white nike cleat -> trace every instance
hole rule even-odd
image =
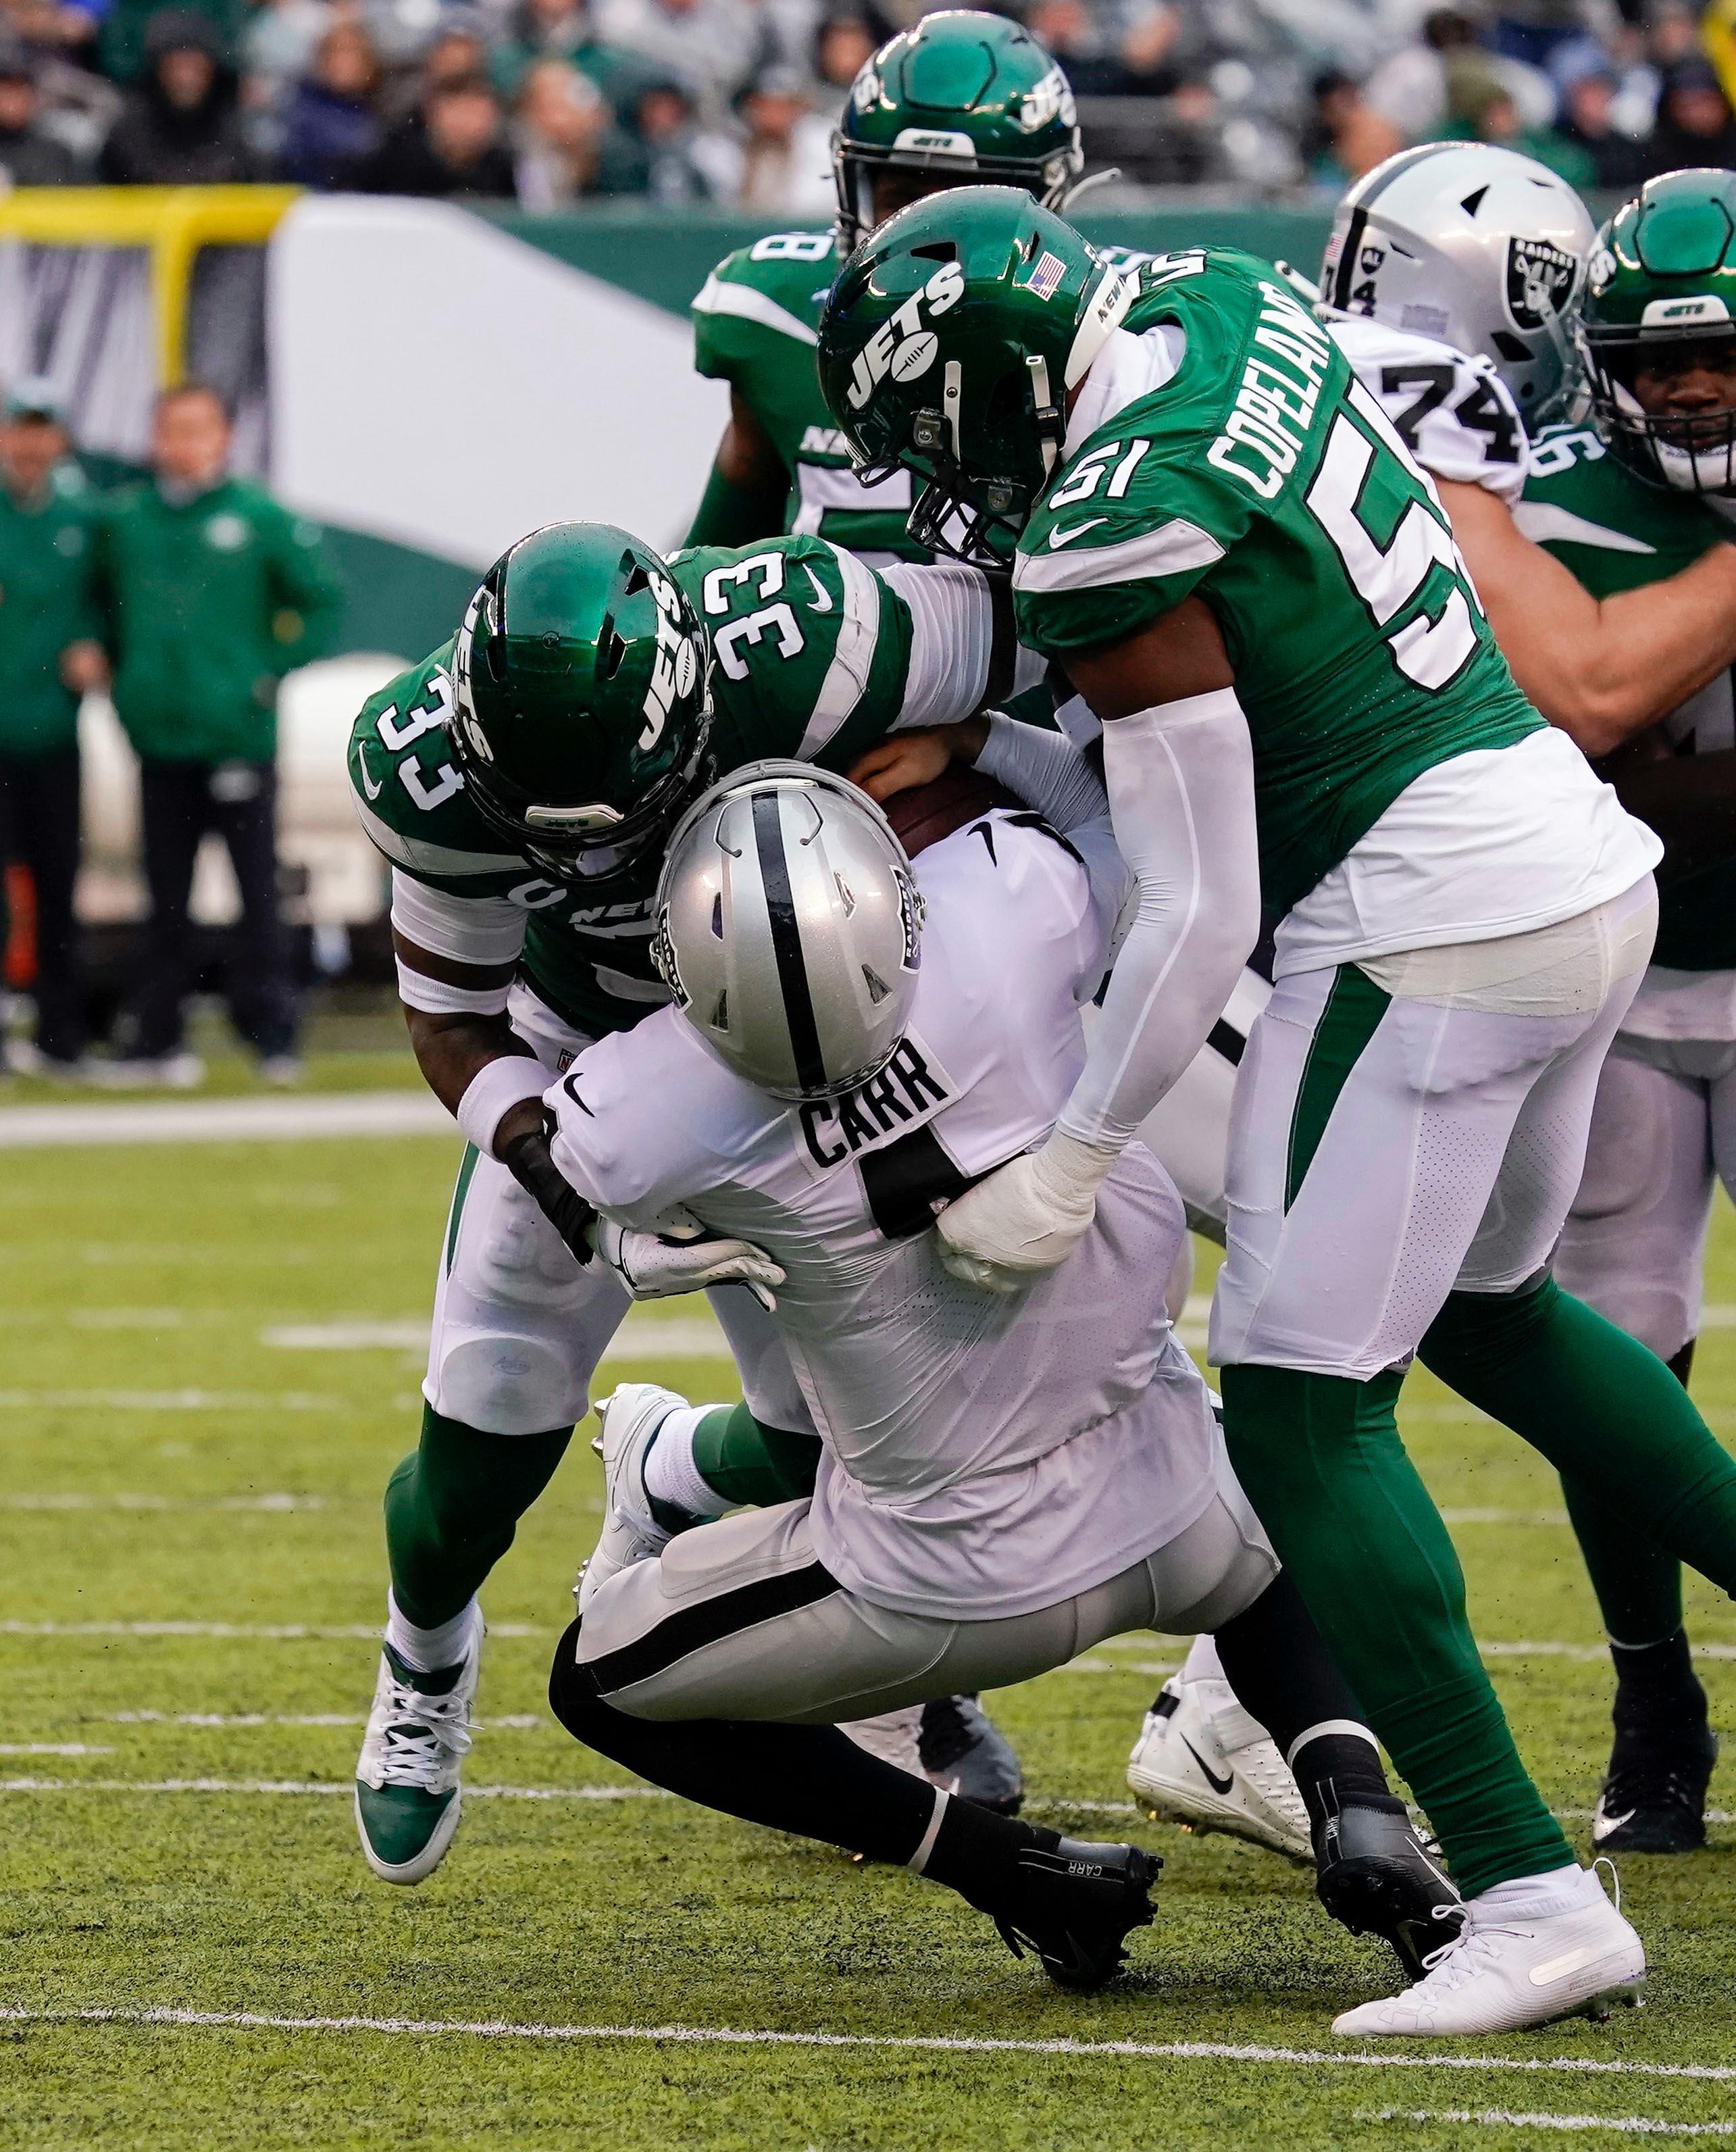
[[[591,1444],[603,1463],[605,1473],[605,1520],[595,1546],[580,1571],[574,1594],[581,1617],[601,1585],[625,1568],[656,1556],[673,1535],[655,1521],[644,1485],[644,1459],[668,1414],[686,1406],[689,1400],[671,1390],[650,1383],[625,1383],[595,1407],[601,1429]]]
[[[464,1656],[450,1678],[419,1675],[402,1664],[388,1645],[382,1652],[375,1694],[356,1769],[355,1814],[362,1850],[372,1872],[391,1884],[415,1885],[433,1873],[446,1853],[460,1822],[462,1761],[472,1741],[471,1708],[476,1694],[483,1627],[478,1614]],[[417,1683],[432,1678],[446,1681],[438,1692],[418,1687]]]
[[[1425,1957],[1425,1977],[1395,1996],[1359,2007],[1337,2018],[1332,2030],[1343,2036],[1451,2037],[1516,2031],[1573,2015],[1607,2018],[1612,2004],[1638,2005],[1647,1964],[1641,1939],[1589,1871],[1582,1870],[1557,1894],[1529,1908],[1511,1902],[1511,1886],[1467,1902],[1461,1936]]]
[[[1298,1862],[1313,1865],[1313,1855],[1308,1812],[1292,1774],[1264,1728],[1235,1701],[1227,1683],[1170,1677],[1146,1714],[1129,1759],[1126,1781],[1146,1814],[1204,1835],[1215,1831],[1233,1835]]]

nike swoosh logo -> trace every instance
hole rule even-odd
[[[1587,1947],[1581,1947],[1531,1968],[1528,1976],[1532,1986],[1542,1987],[1568,1975],[1594,1960],[1601,1953]]]
[[[367,765],[363,747],[358,743],[357,748],[357,762],[364,792],[370,801],[378,798],[383,789],[383,780],[377,784],[372,780]]]
[[[1065,529],[1057,526],[1050,530],[1047,541],[1050,550],[1057,550],[1080,536],[1106,522],[1107,517],[1097,517]]]
[[[834,602],[829,592],[825,590],[812,566],[804,562],[804,571],[809,578],[813,591],[813,610],[822,612],[828,612],[833,609]]]
[[[1229,1794],[1234,1784],[1233,1774],[1220,1778],[1212,1769],[1185,1736],[1182,1736],[1182,1744],[1192,1757],[1214,1791],[1222,1795]]]

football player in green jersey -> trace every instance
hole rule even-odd
[[[819,390],[814,358],[820,305],[840,263],[865,232],[903,206],[937,190],[969,183],[1017,185],[1055,207],[1079,180],[1083,161],[1072,94],[1061,69],[1016,23],[979,11],[950,10],[930,14],[885,44],[858,74],[833,142],[839,216],[835,230],[770,234],[721,261],[693,302],[697,370],[730,384],[731,415],[689,543],[739,545],[782,531],[818,533],[871,558],[927,558],[905,531],[911,503],[909,474],[898,469],[866,487],[858,479]]]
[[[1354,187],[1338,211],[1322,277],[1325,314],[1371,388],[1399,388],[1409,409],[1387,408],[1434,476],[1504,653],[1540,710],[1594,757],[1635,742],[1610,771],[1626,804],[1668,840],[1654,960],[1602,1071],[1585,1175],[1554,1264],[1561,1283],[1688,1373],[1718,1117],[1715,1073],[1729,1055],[1733,882],[1724,774],[1734,771],[1728,668],[1736,662],[1736,554],[1727,494],[1736,340],[1717,323],[1736,273],[1726,259],[1736,186],[1724,173],[1681,173],[1652,183],[1599,241],[1537,228],[1536,210],[1562,183],[1526,160],[1480,145],[1438,145],[1401,154]],[[1679,1563],[1568,1478],[1565,1490],[1597,1591],[1617,1674],[1615,1741],[1592,1834],[1603,1850],[1682,1851],[1704,1843],[1704,1799],[1715,1747],[1683,1625]],[[1542,424],[1512,486],[1456,450],[1443,429],[1460,401],[1418,364],[1369,369],[1356,341],[1398,332],[1426,297],[1444,342],[1477,356]],[[1570,327],[1586,280],[1572,253],[1597,263],[1580,327],[1605,348],[1589,364],[1597,425],[1547,422],[1558,392],[1528,379],[1523,343],[1536,345],[1554,301]],[[1700,453],[1677,451],[1685,427]],[[1713,331],[1683,334],[1705,312]]]
[[[420,1444],[394,1474],[386,1500],[392,1587],[385,1655],[357,1776],[357,1824],[369,1862],[385,1880],[412,1884],[433,1870],[455,1830],[482,1628],[475,1593],[558,1464],[588,1403],[588,1379],[632,1298],[735,1280],[716,1301],[753,1412],[799,1469],[813,1463],[806,1407],[762,1309],[744,1287],[774,1285],[751,1251],[630,1236],[585,1264],[542,1139],[541,1092],[586,1042],[632,1024],[669,995],[651,964],[652,904],[664,838],[712,774],[776,755],[842,769],[893,727],[964,717],[990,692],[1000,607],[980,575],[949,566],[874,571],[818,537],[781,538],[746,552],[700,549],[666,561],[618,529],[553,525],[513,546],[481,585],[458,635],[367,702],[351,736],[348,771],[362,825],[392,867],[400,990],[421,1068],[469,1139],[442,1246]],[[1017,1805],[1017,1762],[974,1703],[957,1698],[950,1713],[914,1737],[923,1765],[973,1798]]]
[[[1572,1853],[1522,1768],[1467,1627],[1457,1557],[1399,1439],[1394,1411],[1404,1366],[1422,1340],[1457,1388],[1607,1495],[1728,1589],[1736,1583],[1736,1469],[1656,1358],[1555,1286],[1546,1264],[1577,1185],[1599,1064],[1638,984],[1655,931],[1657,843],[1521,695],[1496,646],[1430,482],[1327,332],[1267,265],[1233,253],[1181,253],[1123,277],[1052,216],[1010,190],[966,190],[903,211],[858,249],[828,298],[819,357],[828,404],[868,470],[902,462],[926,483],[913,521],[953,545],[1018,544],[1014,585],[1022,637],[1062,665],[1099,721],[1116,829],[1140,892],[1088,1062],[1054,1136],[951,1205],[938,1223],[959,1271],[989,1287],[1064,1261],[1091,1218],[1100,1177],[1217,1020],[1266,910],[1278,919],[1276,985],[1240,1068],[1231,1148],[1228,1252],[1212,1314],[1231,1446],[1266,1521],[1471,1897],[1470,1930],[1411,1991],[1341,2018],[1346,2033],[1489,2033],[1632,1997],[1645,1967],[1640,1941]]]
[[[1401,152],[1359,181],[1339,204],[1320,273],[1317,312],[1438,490],[1504,655],[1537,708],[1596,757],[1688,704],[1701,761],[1646,759],[1617,779],[1627,803],[1662,832],[1660,791],[1689,788],[1700,818],[1728,814],[1703,757],[1708,741],[1730,737],[1707,723],[1708,698],[1723,709],[1736,648],[1736,548],[1714,501],[1660,487],[1646,449],[1637,472],[1587,426],[1552,424],[1576,389],[1571,330],[1595,228],[1572,189],[1534,161],[1486,145],[1439,143]],[[1569,1480],[1566,1491],[1612,1646],[1617,1737],[1592,1835],[1602,1850],[1678,1851],[1704,1843],[1703,1806],[1713,1745],[1683,1627],[1678,1564]],[[1709,1175],[1702,1098],[1681,1131],[1686,1176],[1652,1150],[1675,1125],[1659,1102],[1685,1110],[1683,1086],[1629,1075],[1619,1038],[1594,1115],[1588,1178],[1556,1262],[1559,1281],[1686,1372]],[[1229,1096],[1249,1017],[1266,990],[1250,972],[1207,1047],[1142,1130],[1206,1220],[1221,1220]],[[1202,1639],[1153,1703],[1130,1761],[1129,1784],[1162,1814],[1180,1799],[1203,1799],[1197,1754],[1208,1753],[1222,1694],[1209,1642]],[[1690,900],[1666,883],[1658,945],[1670,965],[1691,902],[1701,936],[1719,934],[1723,912],[1701,880]],[[1705,181],[1693,177],[1652,190],[1650,216],[1674,199],[1704,212]],[[1608,1100],[1642,1079],[1658,1094],[1650,1114],[1618,1114]],[[1648,983],[1624,1024],[1622,1038],[1652,1026]],[[1731,183],[1713,175],[1713,195],[1727,200]],[[1526,434],[1542,434],[1533,463]]]

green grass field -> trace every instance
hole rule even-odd
[[[1167,1860],[1156,1927],[1136,1941],[1133,1976],[1098,1998],[1061,1996],[947,1894],[643,1794],[549,1721],[543,1685],[574,1565],[596,1531],[599,1474],[581,1441],[493,1582],[478,1740],[464,1824],[445,1867],[417,1891],[372,1881],[355,1846],[347,1790],[383,1601],[379,1490],[415,1433],[420,1360],[406,1345],[424,1311],[457,1143],[415,1139],[0,1152],[0,1639],[7,1700],[0,1742],[0,2146],[1052,2147],[1452,2146],[1736,2134],[1736,1822],[1718,1821],[1703,1855],[1625,1865],[1622,1882],[1654,1965],[1647,2010],[1516,2038],[1345,2055],[1329,2035],[1334,2011],[1391,1985],[1389,1962],[1325,1922],[1302,1875],[1244,1846],[1138,1826]],[[1465,1552],[1476,1623],[1529,1759],[1582,1842],[1606,1740],[1607,1682],[1592,1600],[1546,1471],[1420,1376],[1410,1386],[1409,1433]],[[991,1703],[1019,1742],[1040,1814],[1092,1833],[1133,1831],[1121,1770],[1143,1706],[1179,1647],[1135,1637]],[[1736,1726],[1736,1611],[1696,1586],[1692,1618],[1718,1719]],[[655,1323],[635,1317],[637,1346],[615,1366],[704,1395],[734,1395],[727,1364],[659,1353]],[[1716,1426],[1736,1429],[1736,1332],[1708,1328],[1698,1388]],[[1736,1232],[1722,1214],[1708,1297],[1736,1321]],[[389,1325],[376,1344],[339,1348],[329,1325]]]

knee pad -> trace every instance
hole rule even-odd
[[[531,1335],[495,1332],[441,1337],[429,1369],[429,1401],[442,1415],[488,1434],[504,1436],[529,1435],[575,1424],[588,1409],[588,1368],[575,1365],[572,1353],[559,1343]]]

